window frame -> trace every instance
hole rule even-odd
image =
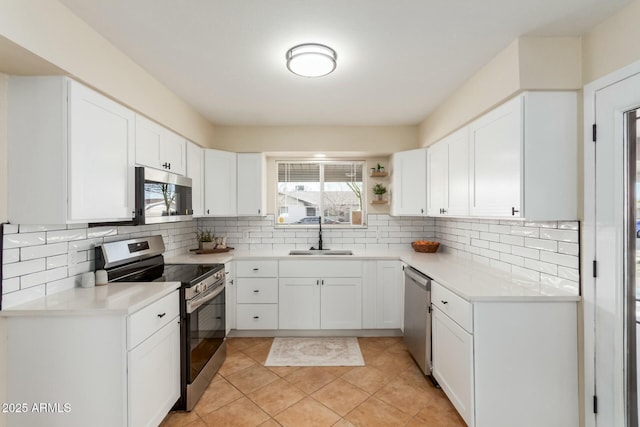
[[[320,196],[319,211],[323,213],[324,207],[324,165],[331,164],[359,164],[362,168],[362,188],[361,192],[362,208],[362,224],[322,224],[323,228],[340,229],[338,228],[348,229],[367,228],[367,199],[368,195],[367,186],[367,161],[362,159],[354,160],[341,159],[337,160],[325,159],[321,160],[315,159],[277,159],[275,162],[275,189],[274,193],[275,201],[275,211],[280,212],[279,197],[279,168],[280,164],[318,164],[320,167],[319,175],[320,179]],[[275,227],[282,228],[318,228],[319,224],[307,224],[279,223],[278,218],[279,214],[277,214],[274,221]]]

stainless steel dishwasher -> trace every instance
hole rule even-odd
[[[431,279],[413,268],[406,266],[404,269],[404,284],[405,288],[404,313],[404,341],[409,351],[423,372],[427,376],[431,376],[431,306]]]

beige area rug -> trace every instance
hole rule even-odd
[[[287,337],[276,337],[273,341],[265,366],[365,366],[357,338],[353,337],[317,337],[313,338]]]

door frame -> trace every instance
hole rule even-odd
[[[596,144],[592,140],[592,127],[596,118],[596,94],[603,89],[615,86],[634,76],[640,77],[640,60],[590,83],[584,87],[584,200],[583,204],[584,208],[583,219],[580,275],[582,279],[583,340],[584,404],[584,426],[589,427],[603,427],[609,425],[620,425],[626,418],[624,400],[626,389],[624,342],[624,299],[614,286],[609,288],[605,287],[606,281],[616,283],[616,277],[608,276],[593,277],[594,260],[596,260],[596,161]],[[614,318],[615,329],[612,333],[614,345],[614,362],[609,366],[596,365],[596,314],[595,310],[599,303],[596,299],[596,286],[600,286],[598,295],[607,292],[606,297],[612,299],[615,307]],[[613,384],[613,408],[605,408],[614,419],[600,419],[594,413],[594,398],[597,394],[595,381],[596,377],[596,366],[603,375],[609,375]],[[615,161],[624,164],[624,150],[618,149]],[[625,189],[615,184],[608,190],[621,192]],[[615,124],[622,117],[621,111],[616,111]],[[637,106],[640,106],[640,83],[637,92]],[[613,135],[598,135],[598,142]],[[624,229],[624,224],[621,216],[618,226]],[[616,207],[622,212],[624,206]]]

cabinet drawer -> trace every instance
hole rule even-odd
[[[237,304],[237,330],[270,329],[278,329],[278,304]]]
[[[135,347],[165,325],[169,323],[179,315],[179,300],[178,289],[170,294],[134,313],[128,317],[128,335],[127,340],[128,344],[127,348],[131,349]]]
[[[254,260],[250,261],[237,261],[235,267],[236,267],[235,274],[236,277],[277,277],[278,269],[278,265],[276,260]]]
[[[243,278],[245,277],[237,279],[237,303],[278,303],[278,283],[277,278]]]
[[[280,277],[307,277],[316,278],[339,277],[362,277],[362,261],[341,261],[307,260],[298,259],[290,260],[280,261],[279,270],[280,268]]]
[[[432,304],[438,308],[467,331],[471,333],[473,332],[472,310],[472,304],[440,285],[436,282],[432,281]]]

